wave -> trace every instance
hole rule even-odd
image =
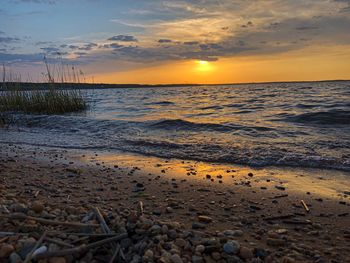
[[[175,103],[170,101],[160,101],[156,102],[153,102],[145,103],[145,105],[165,105],[163,106],[170,105],[175,105]]]
[[[350,125],[350,111],[342,110],[329,110],[331,111],[313,112],[305,113],[293,116],[290,116],[285,119],[287,121],[301,123],[312,124],[333,125],[337,124],[346,125]]]

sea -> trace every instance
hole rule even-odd
[[[350,171],[350,81],[332,81],[328,82],[299,82],[277,83],[165,87],[90,89],[81,91],[89,105],[88,111],[63,115],[31,115],[11,113],[12,123],[7,129],[0,129],[0,144],[29,145],[51,147],[65,149],[80,149],[113,153],[128,152],[137,153],[142,155],[221,163],[247,165],[255,167],[277,166],[331,169]]]

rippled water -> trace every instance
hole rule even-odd
[[[11,127],[8,131],[1,130],[0,142],[12,142],[68,148],[81,148],[111,150],[122,150],[163,157],[170,157],[261,166],[277,165],[281,166],[297,166],[350,170],[350,81],[337,82],[250,84],[218,86],[177,87],[88,90],[85,94],[92,108],[85,114],[73,114],[62,116],[15,115],[16,119],[25,120],[26,125]]]

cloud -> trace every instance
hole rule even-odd
[[[183,43],[185,45],[197,45],[200,43],[197,41],[188,41]]]
[[[44,55],[40,53],[30,54],[14,54],[0,53],[0,62],[16,62],[25,63],[42,62],[43,60]]]
[[[114,36],[107,39],[110,41],[115,41],[130,42],[135,42],[139,41],[133,36],[129,35],[116,35],[118,36]]]
[[[19,42],[20,40],[19,38],[15,37],[0,37],[0,43],[10,43]]]
[[[170,43],[173,41],[170,39],[160,39],[159,38],[158,43]]]

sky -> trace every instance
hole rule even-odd
[[[350,79],[350,0],[209,0],[29,0],[0,0],[0,63],[5,65],[7,74],[24,81],[41,81],[46,80],[44,56],[54,76],[59,78],[58,72],[75,68],[76,74],[87,82],[160,84],[169,83],[230,83],[340,79]]]

